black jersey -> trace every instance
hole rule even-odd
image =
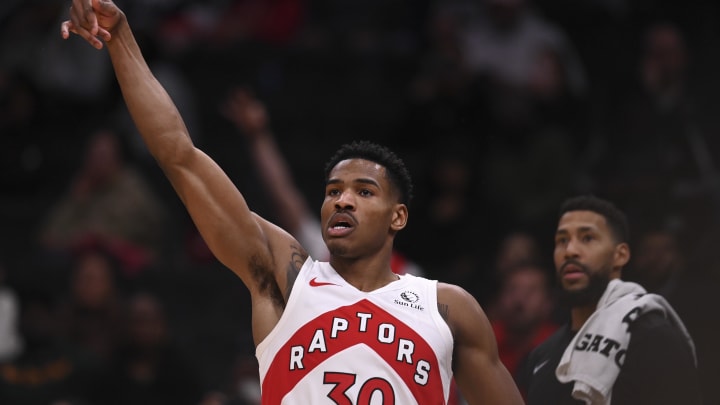
[[[651,405],[693,405],[702,403],[696,369],[691,349],[685,337],[658,312],[649,312],[638,318],[630,328],[631,338],[622,368],[613,386],[612,395],[612,405]],[[566,348],[573,338],[575,333],[571,331],[569,325],[565,325],[533,351],[525,361],[518,375],[518,385],[525,396],[528,405],[583,405],[582,401],[571,398],[572,383],[562,384],[555,375],[555,370]]]

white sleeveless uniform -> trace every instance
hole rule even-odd
[[[451,366],[453,343],[451,331],[437,310],[437,281],[409,275],[401,275],[400,279],[372,292],[362,292],[346,282],[329,264],[308,258],[299,272],[283,315],[271,333],[256,348],[262,387],[262,404],[318,405],[322,404],[377,405],[447,404],[452,376]]]

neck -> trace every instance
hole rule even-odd
[[[595,304],[584,306],[579,306],[571,308],[571,329],[576,332],[578,331],[587,320],[594,312],[596,309],[596,302]]]
[[[330,260],[331,265],[337,272],[341,276],[350,284],[362,291],[373,291],[399,279],[398,275],[392,272],[390,264],[390,255],[380,254],[371,257],[359,258],[348,258],[332,256]]]

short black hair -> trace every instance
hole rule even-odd
[[[381,165],[385,168],[390,181],[399,193],[399,203],[408,204],[412,199],[413,188],[410,174],[404,162],[392,151],[386,147],[369,141],[361,140],[342,145],[327,162],[325,168],[325,179],[328,180],[332,169],[342,160],[357,158],[367,160]]]
[[[568,212],[573,211],[592,211],[604,217],[615,239],[620,243],[627,243],[629,239],[629,227],[627,218],[624,212],[623,212],[610,201],[598,197],[593,195],[582,195],[567,199],[562,204],[559,213],[559,217]]]

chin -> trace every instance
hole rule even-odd
[[[347,255],[349,250],[348,251],[347,247],[336,243],[327,243],[327,246],[328,250],[332,256],[339,257],[343,257]]]
[[[583,306],[596,304],[603,294],[607,286],[607,282],[602,283],[591,283],[587,285],[570,287],[565,286],[561,289],[560,300],[571,307],[576,306]]]
[[[562,282],[562,288],[569,293],[580,293],[588,288],[588,283],[584,281],[576,280],[574,281]]]

